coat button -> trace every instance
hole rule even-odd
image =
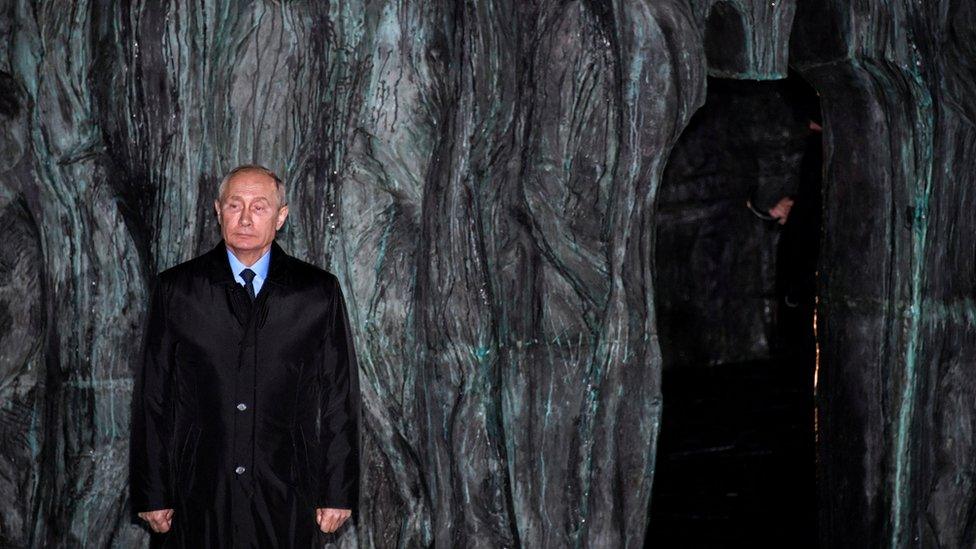
[[[235,473],[239,475],[245,472],[245,468],[243,466],[239,466],[235,468]]]
[[[240,403],[236,406],[238,410],[243,411],[247,409],[247,408],[246,404],[242,402],[243,403]]]

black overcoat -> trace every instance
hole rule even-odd
[[[130,444],[130,493],[133,512],[174,508],[173,524],[164,545],[179,547],[313,547],[319,535],[314,509],[324,507],[356,509],[358,490],[358,440],[359,398],[356,357],[343,295],[335,275],[286,254],[276,242],[272,244],[268,275],[253,304],[232,273],[223,240],[211,251],[160,273],[152,291],[140,365],[135,377]]]

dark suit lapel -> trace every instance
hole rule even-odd
[[[232,285],[237,283],[231,270],[227,255],[227,249],[224,241],[221,239],[214,248],[204,254],[206,274],[212,283],[218,285]]]
[[[267,318],[271,304],[282,290],[288,287],[291,283],[292,278],[291,268],[292,258],[278,245],[277,241],[272,241],[268,275],[255,302],[257,328],[263,327]]]
[[[271,253],[268,278],[265,280],[266,286],[269,281],[273,286],[284,287],[289,286],[292,282],[292,276],[291,265],[293,260],[278,244],[276,240],[271,243]]]

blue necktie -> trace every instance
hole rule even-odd
[[[255,300],[255,291],[253,283],[253,280],[257,273],[248,268],[246,268],[241,271],[240,276],[246,281],[245,287],[247,291],[249,297],[252,302]]]

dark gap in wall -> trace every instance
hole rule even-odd
[[[672,152],[658,195],[655,269],[657,312],[664,366],[663,385],[664,407],[647,541],[647,547],[760,546],[815,547],[816,511],[814,405],[816,269],[820,241],[822,152],[818,95],[798,75],[783,80],[758,82],[710,78],[706,104],[697,112]],[[774,217],[789,207],[785,225]]]

